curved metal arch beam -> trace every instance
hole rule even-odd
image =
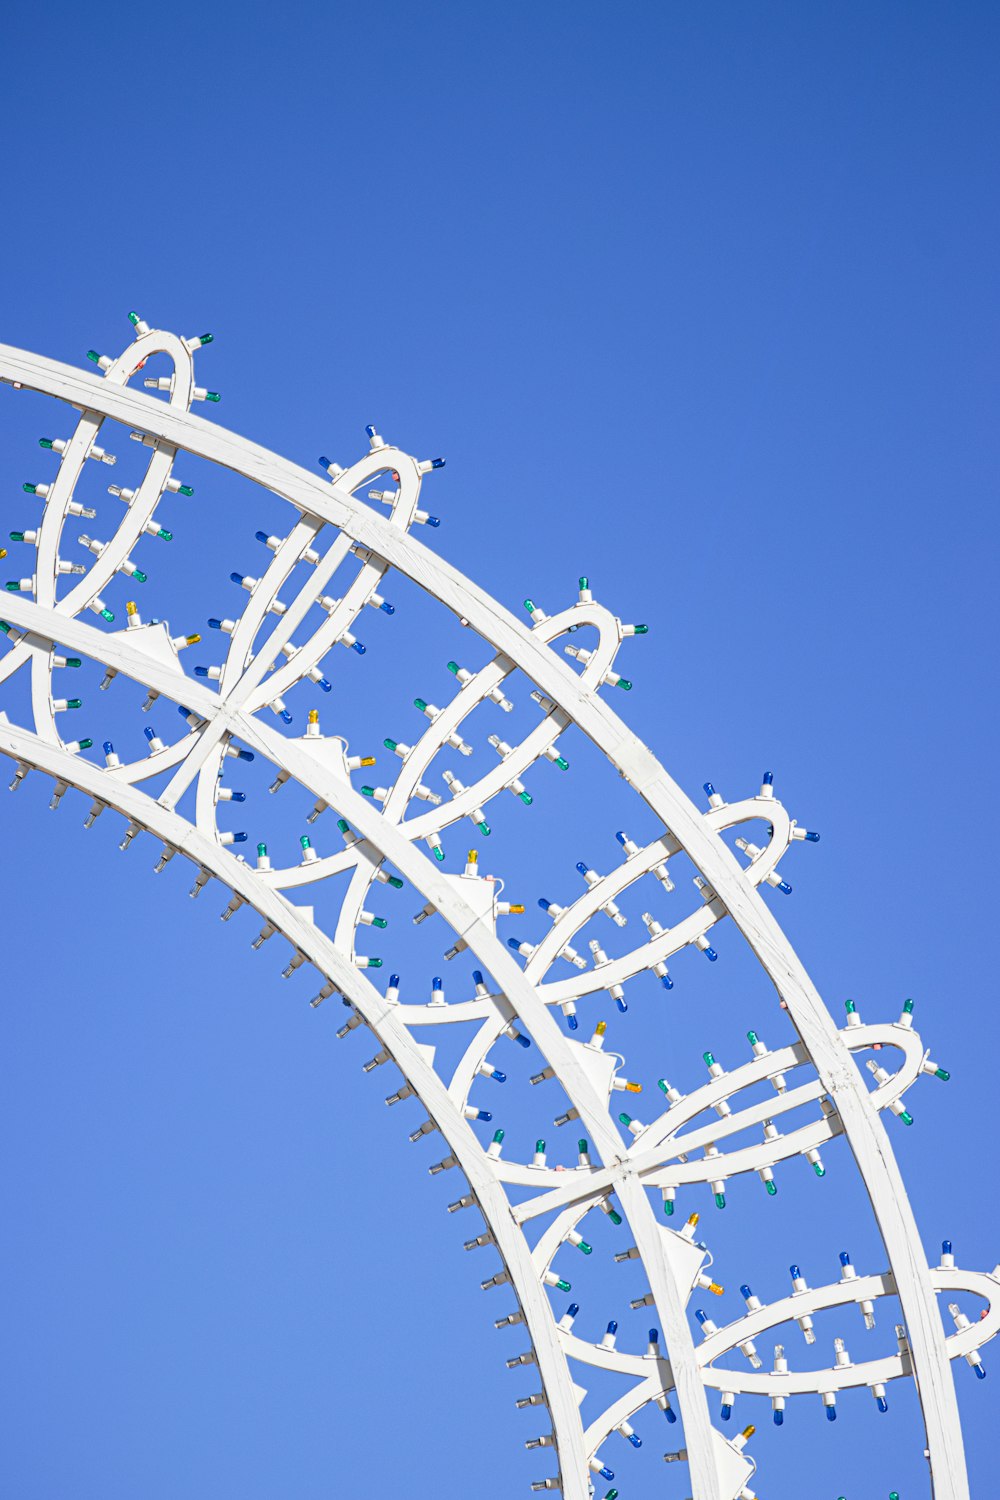
[[[346,816],[364,839],[390,860],[419,892],[429,897],[451,926],[465,935],[470,948],[497,979],[509,1001],[559,1075],[599,1155],[609,1165],[618,1165],[617,1194],[642,1255],[674,1366],[678,1401],[689,1446],[693,1500],[713,1500],[717,1493],[714,1446],[707,1402],[683,1305],[665,1257],[649,1198],[623,1155],[623,1146],[605,1107],[549,1011],[510,954],[432,862],[415,848],[397,826],[386,822],[369,801],[316,763],[306,748],[253,719],[232,710],[197,683],[187,697],[193,710],[214,719],[213,731],[230,730],[276,764],[285,765],[300,782]],[[131,646],[126,635],[110,637],[79,621],[70,621],[19,598],[12,614],[39,637],[54,629],[85,655],[112,662],[130,675],[171,680],[169,669],[147,670],[145,658]],[[62,777],[114,806],[116,800],[94,788],[108,785],[102,770],[66,754]],[[396,1061],[426,1103],[428,1099],[395,1052]],[[290,935],[289,941],[309,958],[310,950]],[[273,923],[274,919],[259,901],[251,901]],[[256,872],[250,873],[252,891],[258,888]],[[170,841],[173,846],[188,853],[184,842]],[[295,908],[270,891],[289,911]]]
[[[942,1326],[915,1219],[884,1128],[826,1007],[786,936],[726,846],[705,828],[702,816],[649,750],[600,699],[585,692],[576,674],[506,610],[447,563],[344,492],[248,440],[133,391],[111,388],[99,379],[33,353],[0,344],[0,377],[119,421],[249,478],[298,507],[338,526],[423,587],[514,661],[591,739],[673,833],[714,890],[774,984],[840,1114],[846,1136],[865,1184],[893,1271],[908,1332],[936,1500],[968,1500],[969,1490],[957,1405]],[[696,1449],[691,1466],[693,1500],[712,1500],[710,1460],[701,1473]]]

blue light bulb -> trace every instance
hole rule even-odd
[[[245,832],[236,832],[233,836],[233,843],[239,843],[246,842],[248,838],[248,834]]]
[[[383,600],[379,607],[381,611],[386,613],[388,615],[393,615],[395,612],[395,606]]]
[[[539,898],[537,904],[542,910],[547,912],[550,908],[551,904],[546,898]]]
[[[607,1325],[607,1333],[613,1335],[617,1333],[618,1325],[617,1321],[611,1320]]]
[[[599,1475],[604,1479],[609,1481],[614,1479],[614,1471],[613,1471],[605,1465],[599,1471]]]
[[[230,579],[235,583],[242,585],[244,575],[241,574],[236,571],[232,571],[230,574]]]
[[[642,1439],[634,1432],[627,1435],[627,1439],[633,1447],[637,1449],[642,1446]]]
[[[365,430],[366,435],[371,439],[377,435],[375,426],[371,424],[366,424]]]
[[[237,760],[253,760],[253,750],[237,750],[236,755]]]
[[[567,1019],[568,1028],[572,1031],[578,1030],[578,1019],[576,1015],[569,1015]]]
[[[574,1319],[579,1312],[579,1304],[574,1302],[568,1306],[565,1316],[574,1317]]]
[[[677,1417],[672,1407],[668,1404],[664,1409],[664,1415],[667,1421],[673,1424],[677,1422]]]
[[[514,937],[509,937],[507,941],[508,946],[515,951],[518,951],[520,946],[520,941]]]
[[[246,800],[246,794],[241,791],[232,791],[230,799],[233,802],[244,803]]]
[[[446,459],[442,457],[438,457],[431,461],[431,465],[432,469],[440,469],[444,467],[446,463]]]
[[[780,1409],[775,1409],[773,1412],[773,1419],[774,1425],[779,1426],[783,1425],[784,1415],[784,1411]]]
[[[763,776],[762,780],[762,784],[768,786],[773,785],[773,773],[769,771],[766,771]]]
[[[750,1286],[747,1284],[741,1284],[740,1289],[741,1294],[745,1299],[749,1298],[753,1295]]]
[[[389,987],[398,987],[400,980],[400,976],[397,974],[392,974],[389,978]]]
[[[820,842],[820,833],[807,831],[804,835],[805,841],[816,842]]]
[[[487,1122],[493,1119],[491,1112],[484,1110],[479,1110],[474,1118],[478,1121]]]
[[[658,1328],[650,1328],[648,1331],[648,1341],[651,1343],[658,1343]]]
[[[626,836],[623,831],[617,831],[615,836],[619,843],[624,847],[626,840]]]
[[[790,1275],[794,1281],[801,1278],[801,1272],[799,1266],[793,1263],[789,1268]]]
[[[366,653],[366,647],[361,642],[356,640],[353,643],[351,648],[358,654],[362,655]]]
[[[325,470],[329,470],[331,466],[331,460],[325,456],[320,456],[318,460],[319,465]]]
[[[221,619],[214,617],[208,619],[208,623],[209,627],[217,630],[221,629]]]
[[[114,748],[113,744],[110,740],[103,742],[103,751],[106,756],[114,753]]]
[[[731,1403],[723,1402],[720,1407],[720,1416],[723,1421],[728,1421],[731,1417],[733,1409]]]
[[[268,533],[262,530],[255,531],[255,539],[262,544],[266,544],[268,540]]]
[[[707,796],[711,797],[716,795],[714,785],[710,782],[703,783],[703,788]]]
[[[942,1254],[949,1255],[953,1253],[952,1243],[950,1239],[947,1239],[942,1242]],[[105,750],[107,750],[109,746],[105,745]]]
[[[500,1083],[505,1083],[507,1079],[507,1075],[500,1070],[494,1069],[491,1074],[492,1079]]]
[[[718,955],[716,951],[710,946],[704,950],[706,958],[712,962],[717,961]]]
[[[782,893],[787,895],[792,893],[792,887],[785,880],[780,880],[776,888]]]
[[[708,1318],[708,1314],[702,1309],[695,1309],[695,1316],[701,1326],[704,1324]]]
[[[279,716],[286,725],[290,725],[293,721],[293,715],[287,710],[281,710]]]
[[[622,998],[616,998],[616,1006],[620,1013],[625,1014],[628,1010],[627,1002]]]
[[[980,1363],[973,1366],[976,1375],[978,1379],[982,1380],[986,1378],[986,1368]]]
[[[583,875],[587,874],[588,866],[583,862],[579,860],[576,864],[577,871]]]
[[[661,983],[665,989],[670,990],[674,988],[674,984],[672,979],[668,974],[664,974],[661,978]]]
[[[327,678],[321,677],[317,684],[321,690],[328,693],[332,691],[332,685]]]
[[[877,1409],[884,1414],[888,1411],[888,1404],[886,1398],[882,1396],[876,1398]]]
[[[203,665],[199,665],[194,668],[195,675],[202,678],[208,678],[208,667]]]
[[[851,1258],[849,1252],[845,1251],[839,1252],[839,1259],[842,1266],[846,1267],[851,1264]]]

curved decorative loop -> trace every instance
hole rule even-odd
[[[7,584],[0,684],[29,669],[33,722],[17,726],[0,714],[0,751],[15,760],[14,788],[34,769],[54,779],[53,806],[71,786],[92,798],[87,827],[108,808],[126,819],[123,850],[143,831],[163,842],[157,871],[179,855],[194,865],[193,897],[215,878],[231,892],[223,920],[249,906],[263,922],[254,949],[280,934],[293,950],[284,975],[310,964],[320,975],[313,1007],[339,994],[348,1012],[340,1036],[367,1027],[377,1048],[365,1071],[393,1063],[403,1079],[385,1102],[416,1098],[427,1115],[409,1138],[440,1134],[445,1149],[432,1174],[456,1168],[466,1183],[450,1210],[478,1207],[486,1228],[465,1247],[491,1249],[501,1261],[482,1286],[509,1288],[515,1300],[496,1327],[522,1326],[528,1346],[507,1365],[536,1367],[539,1389],[517,1401],[548,1425],[526,1446],[551,1450],[559,1468],[533,1485],[585,1500],[598,1479],[613,1482],[614,1444],[642,1447],[651,1410],[683,1425],[683,1445],[664,1456],[688,1463],[692,1500],[753,1500],[752,1427],[730,1439],[711,1424],[707,1392],[721,1393],[720,1421],[729,1421],[736,1397],[767,1399],[780,1426],[789,1397],[812,1394],[835,1416],[837,1391],[867,1385],[883,1410],[890,1380],[916,1380],[937,1500],[967,1500],[968,1490],[949,1361],[962,1357],[980,1374],[979,1347],[997,1332],[1000,1276],[956,1270],[947,1244],[940,1267],[928,1268],[881,1120],[884,1110],[911,1124],[904,1096],[922,1074],[949,1076],[929,1058],[906,1006],[895,1024],[863,1024],[853,1005],[838,1030],[761,897],[762,886],[791,891],[778,867],[795,840],[816,841],[779,803],[768,774],[756,795],[728,804],[709,783],[707,811],[698,811],[608,707],[601,690],[632,686],[615,668],[619,648],[646,627],[623,625],[581,581],[578,602],[551,617],[529,599],[526,627],[409,535],[414,524],[438,525],[420,505],[423,478],[443,460],[418,462],[368,429],[370,451],[349,469],[321,459],[330,484],[191,414],[192,401],[219,397],[194,384],[193,354],[206,343],[151,330],[133,313],[136,341],[118,360],[93,355],[104,380],[0,345],[0,381],[52,395],[81,412],[71,438],[43,442],[60,460],[53,482],[30,486],[46,507],[36,530],[11,534],[37,551],[26,577]],[[855,1157],[878,1219],[890,1269],[862,1277],[843,1252],[839,1282],[811,1289],[794,1266],[792,1295],[765,1306],[744,1286],[745,1314],[720,1329],[691,1297],[719,1291],[694,1212],[677,1228],[679,1191],[725,1207],[727,1182],[747,1173],[772,1196],[785,1161],[802,1156],[821,1177],[824,1150],[842,1138]],[[776,988],[799,1039],[773,1051],[751,1030],[748,1059],[730,1068],[706,1052],[707,1082],[685,1096],[662,1078],[663,1107],[646,1124],[630,1112],[638,1092],[601,1024],[582,1041],[577,1005],[602,992],[627,1012],[626,986],[648,972],[673,989],[668,961],[688,947],[713,962],[724,920],[741,933]],[[579,862],[574,886],[538,902],[547,923],[537,940],[498,937],[497,920],[521,911],[471,855],[449,871],[444,839],[467,825],[482,839],[505,807],[531,808],[537,781],[569,771],[563,736],[573,727],[587,735],[655,817],[658,832],[643,845],[619,830],[615,861]],[[208,621],[221,647],[187,673],[179,653],[202,640],[143,620],[132,602],[122,629],[105,597],[118,576],[147,581],[132,553],[172,537],[157,508],[166,496],[192,494],[172,473],[184,453],[236,470],[295,508],[287,535],[256,532],[257,562],[230,574],[231,612]],[[324,734],[316,707],[299,734],[287,702],[298,689],[328,693],[336,648],[365,655],[357,629],[366,608],[390,625],[394,609],[381,592],[392,567],[411,579],[493,649],[482,667],[447,662],[451,692],[413,700],[423,725],[410,743],[385,735],[395,776],[353,784],[375,759],[351,754],[344,734]],[[80,700],[59,697],[53,673],[85,660],[144,687],[145,707],[173,705],[175,741],[147,729],[148,759],[124,763],[107,740],[102,763],[88,757],[92,740],[63,738],[59,715]],[[618,1262],[640,1261],[648,1290],[631,1302],[658,1320],[640,1354],[617,1349],[617,1322],[595,1343],[575,1333],[569,1263],[591,1262],[590,1224],[622,1225]],[[228,763],[258,756],[272,765],[271,794],[292,782],[309,793],[324,852],[301,834],[299,862],[282,866],[260,841],[254,866],[238,850],[249,836],[220,826],[219,814],[249,795],[224,783]],[[577,1146],[570,1166],[554,1164],[541,1137],[530,1159],[504,1155],[504,1129],[481,1142],[473,1126],[493,1122],[478,1100],[529,1047],[542,1058],[531,1083],[556,1085]],[[422,903],[412,921],[442,918],[452,937],[443,964],[463,954],[479,967],[414,997],[393,973],[382,993],[368,939],[388,926],[372,897],[407,884]],[[77,537],[95,561],[65,596],[57,594],[70,522],[95,516],[75,495],[89,460],[114,462],[96,443],[105,421],[123,422],[151,454],[137,488],[110,487],[120,513],[107,541]],[[766,1373],[753,1340],[794,1322],[809,1342],[815,1312],[857,1302],[867,1329],[883,1296],[900,1301],[896,1351],[854,1363],[839,1337],[831,1363],[797,1371],[782,1351]],[[629,1388],[585,1422],[570,1360],[627,1378]],[[447,1068],[414,1030],[473,1022],[471,1033]],[[342,874],[332,937],[291,894],[328,892]],[[936,1300],[965,1292],[987,1304],[978,1324],[951,1303],[955,1331],[946,1337]],[[168,357],[172,373],[145,379],[151,397],[128,384],[154,355]],[[487,768],[472,754],[489,714]],[[864,1052],[874,1079],[870,1089],[853,1058]],[[683,858],[695,868],[694,889],[676,873]],[[194,786],[193,819],[178,809]]]

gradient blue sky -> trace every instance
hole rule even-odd
[[[449,457],[434,494],[441,552],[512,608],[528,592],[552,610],[588,571],[603,601],[652,627],[628,658],[637,687],[620,708],[689,792],[709,778],[736,797],[771,766],[794,813],[824,838],[798,855],[782,917],[836,1015],[852,994],[868,1018],[891,1018],[912,994],[928,1041],[955,1081],[914,1090],[915,1129],[893,1132],[929,1251],[950,1234],[961,1262],[987,1269],[1000,1257],[1000,1216],[983,1162],[995,1076],[994,843],[982,840],[995,773],[998,10],[987,3],[638,4],[75,7],[9,7],[3,23],[3,340],[70,361],[125,343],[129,307],[165,328],[217,335],[200,368],[224,396],[218,420],[304,463],[360,454],[367,420],[411,451]],[[52,815],[38,777],[4,811],[6,1208],[1,1492],[15,1500],[312,1500],[336,1494],[506,1497],[549,1468],[520,1449],[527,1430],[488,1302],[441,1190],[358,1064],[368,1053],[355,1038],[334,1051],[335,1015],[316,1011],[217,922],[218,890],[195,905],[151,882],[149,845],[121,859],[112,828],[84,837],[79,798]],[[766,1500],[925,1499],[911,1398],[901,1394],[879,1428],[863,1396],[831,1433],[812,1407],[776,1435],[761,1413],[759,1490]],[[800,1187],[776,1211],[771,1296],[803,1245],[836,1263],[846,1213],[860,1225],[861,1200],[833,1182],[822,1199]],[[187,542],[211,557],[219,592],[207,598],[197,566],[175,580],[191,629],[217,607],[256,523],[204,505]],[[34,429],[10,393],[0,405],[1,471],[10,527],[25,523],[19,481],[40,475]],[[994,1391],[957,1368],[975,1495],[989,1493]],[[648,1418],[643,1469],[622,1460],[622,1499],[685,1493]],[[729,1283],[743,1279],[740,1221],[717,1232]],[[418,687],[383,655],[380,680],[400,704]],[[692,1066],[711,1036],[677,1012]],[[609,863],[611,830],[595,806],[590,844]],[[872,1270],[879,1252],[869,1227],[851,1245]]]

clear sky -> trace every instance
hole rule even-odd
[[[867,1019],[893,1019],[909,994],[931,1051],[954,1076],[913,1090],[914,1129],[891,1129],[932,1261],[947,1234],[961,1263],[987,1270],[1000,1258],[1000,1222],[987,1149],[997,1038],[989,912],[997,894],[989,798],[995,774],[998,9],[985,3],[653,4],[74,6],[9,6],[3,25],[2,340],[72,362],[124,346],[130,307],[156,326],[217,336],[198,368],[223,394],[218,420],[300,462],[361,456],[366,421],[412,452],[449,458],[433,490],[434,546],[511,608],[530,593],[552,612],[587,571],[601,600],[651,630],[627,655],[635,690],[615,705],[690,793],[710,778],[735,799],[770,768],[794,815],[824,835],[788,862],[795,895],[775,906],[837,1018],[851,995]],[[471,1226],[442,1212],[455,1184],[426,1178],[429,1151],[404,1140],[417,1121],[381,1107],[383,1075],[363,1076],[364,1041],[333,1042],[341,1014],[308,1010],[309,983],[277,979],[285,954],[251,955],[249,919],[219,928],[220,890],[188,903],[182,874],[154,883],[148,839],[121,857],[110,818],[85,836],[78,796],[53,815],[40,777],[1,804],[5,853],[5,1296],[0,1493],[14,1500],[315,1500],[332,1495],[509,1496],[551,1468],[520,1446],[539,1426],[512,1405],[532,1384],[502,1366],[518,1348],[491,1328],[508,1306],[477,1289],[496,1264],[461,1252]],[[892,1390],[886,1418],[862,1392],[830,1427],[815,1401],[794,1407],[782,1433],[756,1410],[762,1500],[927,1500],[912,1393]],[[769,1221],[749,1188],[708,1224],[732,1318],[747,1274],[778,1297],[791,1259],[830,1279],[847,1230],[859,1268],[883,1269],[876,1237],[842,1149],[823,1184],[791,1175]],[[617,1040],[647,1088],[668,1068],[696,1083],[703,1046],[734,1056],[766,1001],[733,933],[720,933],[719,974],[691,964],[669,1014],[636,1004]],[[196,508],[178,514],[170,622],[187,631],[234,604],[228,570],[255,561],[254,526],[281,522],[277,506],[201,469]],[[402,607],[323,707],[369,736],[402,732],[412,692],[445,693],[452,635],[429,613],[423,638],[415,590],[397,587]],[[532,848],[511,812],[490,854],[526,901],[573,892],[575,859],[611,864],[615,821],[581,745],[574,843]],[[0,473],[9,528],[31,523],[21,481],[43,477],[35,430],[45,407],[0,400]],[[661,1466],[669,1434],[655,1413],[642,1419],[643,1453],[619,1455],[622,1500],[684,1496],[683,1471]],[[994,1392],[961,1363],[956,1372],[975,1495],[989,1494]],[[591,1291],[593,1337],[618,1307],[608,1279]],[[891,1316],[875,1334],[829,1325],[861,1359],[864,1337],[892,1347]],[[90,688],[88,732],[103,739],[105,705]],[[509,1118],[535,1131],[538,1099],[525,1097]],[[539,768],[538,830],[556,793]],[[416,992],[435,961],[424,947],[413,959]],[[762,1027],[787,1040],[772,999]]]

